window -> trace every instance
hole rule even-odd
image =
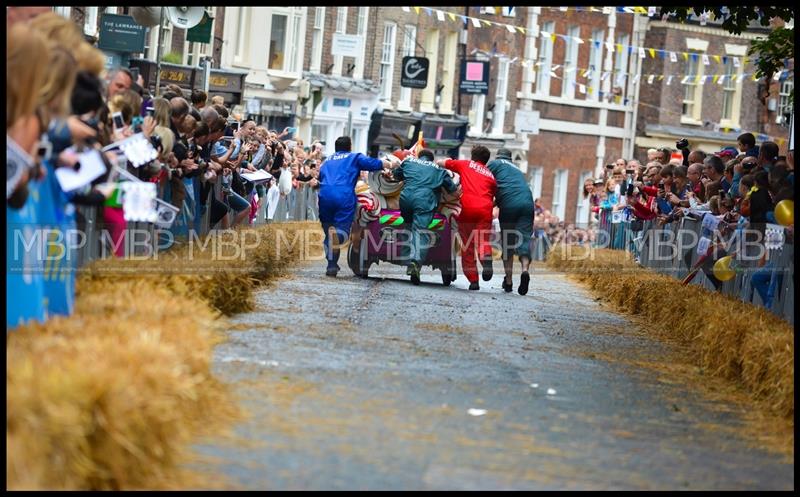
[[[336,26],[335,33],[346,34],[347,7],[338,7],[337,10]],[[334,58],[334,66],[331,74],[342,76],[343,56],[337,55]]]
[[[212,18],[212,25],[211,29],[212,37],[210,43],[186,42],[187,49],[184,55],[184,64],[191,66],[199,66],[200,62],[203,57],[211,57],[211,47],[213,46],[214,26],[215,28],[216,7],[206,7],[207,11]],[[185,30],[186,36],[188,36],[188,30]]]
[[[789,97],[793,90],[793,79],[788,77],[780,84],[778,114],[776,118],[776,123],[786,127],[790,126],[792,110],[793,110]]]
[[[354,70],[354,78],[363,79],[365,60],[365,54],[367,33],[368,21],[369,7],[358,7],[357,29],[357,33],[361,38],[361,54],[355,62],[356,66]]]
[[[117,14],[118,12],[118,7],[106,7],[105,9],[105,13],[113,14]]]
[[[561,169],[557,169],[554,174],[554,185],[552,207],[552,213],[558,217],[560,221],[564,221],[565,217],[566,202],[567,190],[568,170]]]
[[[268,69],[283,70],[285,59],[285,46],[287,31],[287,15],[272,14],[270,44],[269,52]]]
[[[457,52],[458,36],[458,32],[452,31],[447,34],[445,44],[444,65],[442,73],[442,83],[444,87],[441,94],[440,113],[447,114],[452,113],[452,105],[456,76],[454,72],[458,66]]]
[[[406,25],[404,29],[403,56],[413,56],[415,52],[416,39],[417,33],[417,27],[414,25]],[[412,88],[401,87],[400,94],[400,98],[398,102],[398,107],[401,107],[407,110],[411,110],[411,104]]]
[[[237,62],[243,62],[244,60],[245,41],[246,21],[246,17],[249,13],[247,11],[248,7],[238,7],[237,30],[237,35],[235,49],[235,55],[234,57]]]
[[[682,110],[682,117],[692,120],[699,120],[700,106],[700,86],[697,81],[697,77],[702,75],[700,67],[700,54],[694,53],[689,56],[687,63],[686,75],[684,79],[684,94]]]
[[[580,176],[578,186],[578,192],[575,222],[576,226],[585,226],[589,221],[590,200],[588,196],[584,199],[583,190],[583,186],[585,181],[592,178],[592,171],[583,171]]]
[[[722,120],[733,120],[733,107],[736,90],[736,73],[732,59],[727,59],[724,65],[723,97],[722,104]]]
[[[279,11],[273,9],[271,16],[268,55],[268,70],[290,73],[298,73],[302,60],[302,44],[297,41],[303,37],[303,12],[301,8],[290,8]]]
[[[589,87],[594,89],[592,92],[587,92],[587,100],[598,100],[599,94],[600,81],[602,70],[602,59],[604,32],[601,28],[598,30],[593,30],[590,51],[588,83]]]
[[[431,113],[435,112],[435,106],[436,88],[438,83],[437,78],[437,67],[440,30],[431,30],[426,34],[425,47],[425,52],[426,56],[429,60],[429,68],[428,79],[426,88],[422,91],[420,107],[420,111]]]
[[[625,85],[628,71],[630,37],[627,33],[618,37],[617,38],[617,45],[615,55],[613,86],[621,89],[623,91],[619,94],[624,94]]]
[[[550,36],[555,31],[555,22],[547,22],[543,24],[540,47],[538,55],[537,68],[536,93],[542,95],[549,95],[550,91],[550,73],[552,61],[553,43]]]
[[[155,61],[157,60],[157,50],[159,34],[159,30],[163,30],[161,50],[161,58],[171,50],[172,34],[172,25],[166,17],[161,27],[156,26],[149,29],[149,33],[146,37],[145,52],[148,59]]]
[[[492,134],[499,135],[503,133],[503,128],[505,115],[507,96],[508,83],[509,61],[506,57],[499,58],[495,99],[495,105],[493,113],[492,128]]]
[[[501,14],[506,17],[515,17],[516,15],[516,8],[514,7],[501,7]]]
[[[321,68],[322,52],[322,47],[324,31],[325,7],[315,7],[314,21],[312,37],[312,46],[310,68],[311,72],[320,72]]]
[[[580,37],[580,26],[573,26],[568,28],[567,35],[564,64],[564,76],[562,84],[562,96],[569,98],[574,98],[578,55],[578,45],[576,38]]]
[[[70,19],[71,9],[71,7],[54,7],[53,10],[58,14],[65,18]]]
[[[380,76],[380,84],[381,90],[380,99],[387,103],[391,98],[395,53],[396,24],[392,23],[385,23],[381,55]]]
[[[537,167],[531,167],[530,180],[530,185],[534,200],[541,198],[542,187],[543,171],[543,167],[539,166]]]
[[[94,36],[97,34],[98,14],[99,7],[84,7],[84,33],[89,36]]]

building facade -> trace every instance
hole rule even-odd
[[[717,151],[726,146],[735,145],[737,136],[745,132],[753,132],[758,143],[769,140],[778,142],[784,154],[789,132],[789,117],[791,113],[788,96],[793,87],[793,60],[788,70],[769,82],[754,79],[755,63],[747,54],[751,41],[768,33],[769,28],[765,28],[756,23],[740,35],[734,36],[711,21],[702,26],[698,21],[690,20],[682,24],[668,21],[656,20],[650,22],[645,43],[677,54],[674,63],[669,57],[648,58],[644,64],[637,122],[636,157],[646,157],[646,149],[661,146],[674,146],[675,141],[684,137],[689,138],[691,146],[709,152]],[[769,97],[764,97],[768,85]]]

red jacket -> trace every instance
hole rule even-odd
[[[491,220],[495,193],[497,186],[495,178],[489,169],[483,164],[469,160],[457,160],[449,159],[443,164],[446,168],[459,174],[463,193],[461,200],[462,206],[462,212],[479,213],[485,213]]]

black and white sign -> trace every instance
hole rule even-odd
[[[406,56],[402,58],[401,86],[411,88],[424,89],[427,85],[429,66],[429,59],[424,57]]]

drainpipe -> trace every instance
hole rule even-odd
[[[628,99],[631,105],[630,111],[626,111],[626,116],[631,116],[628,123],[630,135],[624,148],[624,157],[633,158],[635,147],[635,141],[637,134],[637,125],[638,103],[640,92],[640,88],[643,83],[641,79],[643,59],[639,58],[637,65],[636,74],[640,79],[628,93],[629,97],[633,93],[632,99]],[[634,14],[633,25],[633,34],[634,46],[643,46],[646,34],[649,18],[638,14]]]

